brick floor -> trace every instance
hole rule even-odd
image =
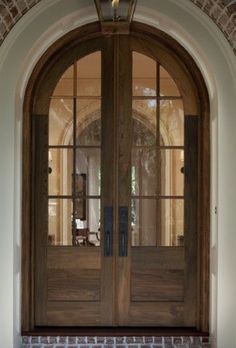
[[[155,337],[150,336],[146,337],[77,337],[65,337],[51,336],[47,337],[43,336],[34,337],[28,336],[22,336],[22,344],[20,348],[110,348],[114,347],[119,348],[205,348],[210,348],[210,343],[208,337]]]

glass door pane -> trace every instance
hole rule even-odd
[[[79,60],[66,70],[56,86],[51,100],[49,114],[48,178],[48,199],[49,203],[48,222],[49,231],[48,241],[49,245],[100,246],[100,231],[101,209],[101,52],[94,52]]]

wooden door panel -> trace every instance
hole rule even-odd
[[[75,269],[63,269],[65,270],[57,269],[48,269],[48,300],[51,301],[100,301],[100,271],[91,269],[79,270]]]
[[[175,269],[176,270],[183,270],[185,265],[184,255],[184,251],[183,247],[131,247],[131,254],[132,264],[131,266],[134,271],[150,269],[159,268],[167,270],[169,269],[171,270]]]
[[[49,301],[47,304],[47,325],[50,326],[94,326],[109,325],[109,316],[107,321],[103,321],[101,314],[101,306],[100,302],[96,302],[92,301],[93,302],[65,301]]]
[[[135,247],[131,249],[131,301],[142,302],[169,301],[174,302],[172,301],[183,302],[184,300],[184,249],[181,247],[172,247],[174,248],[162,247],[155,248],[149,247]]]
[[[184,317],[184,304],[176,302],[133,302],[130,304],[129,317],[126,323],[127,326],[168,326],[170,327],[185,326]]]
[[[93,247],[87,248],[79,247],[81,248],[75,247],[62,247],[59,246],[55,247],[48,247],[47,261],[47,265],[48,269],[67,269],[72,268],[78,270],[85,269],[83,270],[90,269],[101,269],[101,251],[100,247]]]
[[[47,272],[48,280],[48,301],[100,301],[101,276],[101,263],[100,248],[94,247],[96,248],[60,247],[48,247],[48,261],[47,265],[48,273]]]
[[[151,270],[132,272],[131,277],[131,301],[139,302],[166,301],[174,301],[183,302],[184,298],[184,288],[183,284],[184,278],[184,270],[164,270],[156,268]]]

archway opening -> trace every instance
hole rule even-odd
[[[30,104],[26,100],[25,115],[25,123],[30,125],[33,117],[35,118],[33,138],[27,138],[35,147],[33,150],[33,166],[28,166],[26,174],[33,173],[34,182],[30,189],[33,199],[30,209],[36,206],[36,210],[42,212],[47,216],[44,220],[44,226],[39,228],[39,224],[37,220],[37,214],[31,218],[34,220],[24,222],[28,227],[26,231],[34,245],[40,245],[42,249],[35,250],[34,263],[36,270],[39,265],[43,267],[42,277],[50,277],[50,271],[52,275],[51,288],[45,288],[42,294],[42,284],[46,284],[42,278],[35,283],[36,290],[30,296],[38,294],[37,299],[41,297],[41,303],[33,302],[33,310],[36,315],[36,324],[32,319],[31,326],[73,326],[72,321],[64,322],[57,315],[59,309],[46,308],[48,299],[52,302],[65,300],[63,295],[59,294],[55,288],[55,284],[62,275],[56,280],[53,273],[57,267],[51,268],[47,276],[48,259],[47,258],[49,254],[53,257],[51,253],[57,253],[56,249],[52,250],[52,246],[57,244],[58,240],[68,240],[68,235],[72,236],[69,245],[75,246],[77,234],[77,229],[88,229],[88,227],[77,228],[77,225],[84,221],[84,211],[92,211],[97,208],[96,219],[97,225],[95,233],[97,240],[97,246],[101,245],[101,250],[95,251],[99,254],[94,258],[102,258],[107,256],[109,258],[104,260],[98,259],[101,266],[100,273],[102,276],[104,269],[112,274],[110,279],[114,279],[112,273],[113,268],[120,267],[118,254],[122,257],[126,257],[129,252],[137,247],[157,247],[179,247],[176,253],[180,253],[181,261],[184,267],[177,270],[173,268],[162,270],[159,276],[163,279],[163,274],[168,274],[168,281],[164,278],[164,283],[167,282],[167,288],[175,287],[174,292],[168,295],[173,298],[167,300],[162,298],[166,296],[166,287],[161,299],[157,297],[161,292],[157,285],[158,281],[154,281],[156,288],[147,290],[153,295],[153,302],[171,302],[170,306],[175,302],[175,308],[181,308],[176,317],[171,314],[170,307],[167,306],[164,312],[169,313],[172,319],[165,321],[165,319],[155,317],[147,323],[140,322],[142,315],[138,315],[137,318],[129,317],[126,307],[123,314],[117,314],[115,306],[110,318],[110,322],[102,321],[102,314],[96,311],[96,303],[90,309],[94,316],[94,309],[98,318],[93,324],[88,318],[88,326],[105,325],[123,325],[128,326],[132,325],[143,326],[164,326],[179,326],[194,327],[197,329],[208,330],[208,299],[206,292],[202,293],[202,286],[208,291],[208,260],[205,254],[208,252],[208,244],[204,242],[208,239],[209,216],[205,211],[203,215],[202,207],[209,206],[209,192],[204,191],[209,175],[209,169],[205,160],[209,156],[208,111],[208,100],[206,90],[202,79],[196,66],[192,67],[193,63],[189,64],[188,61],[190,58],[182,48],[174,42],[176,51],[170,50],[168,42],[173,40],[168,37],[164,37],[160,32],[149,28],[145,26],[134,23],[129,37],[121,38],[109,38],[100,36],[99,32],[93,30],[97,25],[88,26],[88,31],[84,37],[83,33],[77,40],[73,40],[74,32],[67,36],[68,43],[61,46],[64,50],[54,52],[51,62],[47,65],[53,64],[56,68],[52,71],[44,65],[34,71],[36,76],[41,71],[41,78],[34,83],[34,88],[29,95]],[[100,114],[102,119],[102,130],[99,130],[99,111],[97,107],[93,110],[87,111],[83,120],[77,126],[76,119],[77,112],[76,105],[77,95],[72,97],[71,106],[73,117],[73,122],[69,122],[67,127],[64,129],[63,142],[59,147],[72,153],[72,155],[66,155],[62,160],[60,178],[63,188],[66,182],[68,187],[72,188],[71,192],[63,197],[53,194],[48,196],[48,181],[50,181],[50,175],[46,180],[46,196],[42,197],[41,180],[36,176],[45,175],[48,167],[48,161],[53,160],[52,151],[60,150],[55,143],[51,146],[48,142],[48,137],[47,133],[48,127],[47,120],[50,113],[50,102],[55,86],[65,69],[69,67],[71,63],[78,59],[83,59],[89,54],[97,51],[102,51],[102,70],[103,76],[101,96],[102,101]],[[76,151],[81,146],[80,141],[85,142],[92,140],[93,146],[97,147],[94,143],[98,137],[95,132],[100,132],[101,147],[103,154],[102,160],[103,164],[100,173],[100,178],[97,174],[97,184],[95,190],[98,194],[80,197],[81,192],[76,197],[76,173],[71,170],[72,174],[68,175],[68,160],[70,157],[72,163],[71,167],[76,168]],[[158,90],[155,95],[132,95],[132,53],[136,51],[142,54],[145,52],[149,58],[153,60],[158,67],[158,73],[155,77],[155,85]],[[64,222],[60,222],[61,226],[60,238],[53,233],[48,233],[48,214],[47,202],[48,198],[52,200],[55,199],[67,199],[70,205],[69,201],[73,200],[73,207],[71,212],[67,205],[63,208],[67,213],[67,217]],[[131,152],[132,144],[126,139],[133,138],[135,143],[137,139],[142,143],[134,145],[143,147],[151,145],[143,144],[143,141],[151,141],[157,137],[158,134],[159,140],[154,144],[156,157],[152,162],[152,157],[149,152],[146,159],[139,155],[134,160],[132,165],[128,167],[128,172],[124,171],[127,163],[121,161],[122,156],[132,159]],[[139,232],[142,225],[139,220],[138,229],[134,226],[140,218],[150,220],[150,215],[148,215],[153,208],[153,203],[146,208],[146,202],[150,199],[149,203],[162,201],[164,205],[164,209],[160,209],[161,203],[156,204],[155,215],[156,220],[166,219],[167,229],[164,223],[159,227],[150,228],[151,231],[159,231],[159,237],[153,232],[151,232],[142,239]],[[183,109],[185,120],[189,120],[190,124],[186,121],[184,127],[185,133],[184,144],[176,143],[176,138],[181,135],[181,131],[177,137],[167,124],[169,118],[177,124],[178,118],[173,112],[174,105],[179,99],[183,100]],[[168,173],[179,167],[180,174],[178,173],[180,182],[183,175],[186,177],[185,168],[182,172],[181,161],[184,161],[183,150],[189,159],[184,165],[191,171],[193,167],[196,173],[202,174],[198,176],[190,175],[187,182],[185,178],[185,191],[180,194],[170,194],[173,185],[173,181],[177,179],[170,175],[168,180]],[[176,95],[162,95],[160,92],[160,74],[162,65],[168,71],[178,86],[180,91],[180,96]],[[113,222],[111,227],[118,230],[113,236],[119,246],[118,250],[115,250],[116,244],[112,245],[111,233],[106,234],[106,214],[110,217],[118,219],[120,212],[127,220],[122,225],[130,223],[127,236],[119,235],[121,225],[115,226]],[[140,275],[138,271],[132,280],[132,269],[130,268],[128,273],[130,278],[129,283],[125,285],[128,289],[132,285],[133,293],[133,298],[129,302],[147,302],[143,295],[146,290],[138,288],[137,284],[137,280]],[[140,171],[140,166],[144,168],[145,173],[141,182],[146,188],[148,193],[137,194],[132,197],[126,197],[124,192],[132,190],[132,179],[134,182],[134,188],[137,184],[138,178],[137,172]],[[148,187],[151,179],[151,175],[145,183],[145,178],[159,167],[159,178],[166,178],[161,181],[160,191],[155,191],[153,187]],[[99,287],[102,283],[102,277],[95,284],[93,279],[93,289],[91,291],[93,300],[96,302],[102,301],[105,309],[108,298],[102,300]],[[122,279],[117,275],[115,282],[110,286],[115,289],[110,292],[110,299],[113,303],[117,286],[124,286]],[[119,187],[114,189],[115,184],[125,173],[129,173],[127,183],[119,197],[119,191],[122,186],[122,179]],[[135,270],[135,260],[139,261],[139,256],[135,255],[133,259],[125,259],[126,265],[120,270],[120,274],[123,274],[124,270],[132,264]],[[83,153],[85,163],[88,163],[91,156],[99,174],[98,156],[90,155]],[[122,56],[122,51],[117,50],[119,46],[125,49],[130,60],[125,69],[124,60],[121,66]],[[192,273],[186,271],[191,269],[194,280],[190,287],[190,291],[187,295],[187,288],[186,284],[190,281],[182,274]],[[173,208],[172,200],[183,200],[187,199],[187,201],[181,209]],[[195,217],[189,218],[192,208],[188,210],[189,198],[193,198],[195,204],[193,207]],[[191,324],[187,323],[186,317],[189,316],[188,305],[194,298],[194,308],[190,310]],[[154,108],[155,120],[159,121],[156,136],[152,136],[155,134],[157,127],[148,117],[151,115]],[[81,308],[79,308],[75,322],[75,326],[81,326]],[[37,172],[37,159],[42,159],[43,156],[43,168],[41,173]],[[117,195],[115,199],[117,205],[112,209],[118,211],[113,214],[110,209],[106,210],[107,204],[109,208],[114,200],[115,193]],[[101,199],[101,203],[89,206],[88,201],[94,199]],[[79,201],[80,218],[76,218],[76,211],[75,202]],[[46,135],[47,141],[39,147],[43,137],[37,138],[37,134]],[[74,285],[77,289],[86,282],[82,278]],[[183,225],[181,231],[175,232],[177,224],[176,221]],[[82,302],[80,289],[80,294],[75,296],[74,301]],[[105,69],[108,63],[113,66],[107,75]],[[49,207],[49,217],[54,216],[53,207]],[[173,253],[174,248],[173,250],[162,249],[158,249],[158,251]],[[45,119],[44,128],[40,128],[40,119]],[[136,83],[139,90],[141,78],[138,75]],[[86,109],[93,109],[91,102],[86,104]],[[144,312],[148,310],[148,305],[145,303],[142,308]],[[170,118],[164,110],[172,109]],[[127,210],[123,211],[119,208],[123,208],[128,199]],[[110,58],[104,53],[106,49],[110,50]],[[66,49],[67,45],[71,45],[70,55]],[[156,166],[158,157],[163,165]],[[154,269],[154,279],[160,270]],[[111,152],[107,151],[112,143],[114,147]],[[31,136],[27,132],[27,125],[25,128],[26,138]],[[176,219],[177,212],[184,218]],[[106,195],[107,189],[107,185],[111,185],[108,189],[111,194]],[[115,142],[107,135],[110,131]],[[149,81],[145,89],[150,91]],[[48,234],[50,237],[50,245],[48,250]],[[169,260],[171,256],[165,256],[163,260]],[[121,77],[124,77],[124,82],[120,86]],[[50,138],[50,115],[49,117],[49,140]],[[101,198],[99,191],[99,180],[101,180],[100,188],[101,192]],[[197,287],[193,297],[192,288]],[[145,280],[146,284],[150,283],[151,278]],[[158,253],[155,249],[153,261]],[[112,259],[113,252],[118,260]],[[195,141],[194,146],[191,142],[192,136]],[[140,210],[146,211],[146,213],[140,215]],[[201,247],[204,243],[204,257]],[[94,245],[92,238],[87,240]],[[124,288],[121,288],[120,294],[123,294]],[[59,220],[64,220],[59,213]],[[79,160],[78,163],[82,165],[83,160]],[[129,304],[132,314],[132,308],[133,304]],[[91,172],[97,171],[94,166]],[[82,190],[85,185],[82,179]],[[110,165],[109,169],[106,165],[108,161]],[[42,255],[46,256],[42,263]],[[94,287],[98,293],[94,295]],[[137,307],[133,308],[133,313],[135,313]],[[43,228],[44,234],[39,234]],[[72,313],[70,308],[67,315]],[[47,322],[46,317],[52,318]],[[156,169],[151,168],[154,163]],[[78,172],[82,172],[82,169],[78,168]],[[98,236],[99,230],[103,233]],[[56,292],[57,299],[53,298]],[[108,177],[113,177],[112,182]],[[178,110],[177,115],[182,114]],[[34,226],[34,230],[31,228],[28,226]],[[79,241],[76,245],[82,245]],[[62,253],[68,249],[62,249]],[[88,147],[88,144],[81,144]],[[71,229],[71,232],[64,232]],[[88,292],[87,287],[84,293]],[[191,158],[195,158],[194,163]],[[196,219],[197,215],[201,219]],[[31,245],[29,250],[33,250]],[[24,286],[29,286],[29,284],[24,284]],[[179,106],[175,109],[180,110]],[[54,115],[58,116],[57,111]],[[123,128],[124,123],[127,127]],[[117,166],[118,171],[114,170]],[[190,267],[191,259],[193,262]],[[181,307],[180,302],[184,303]],[[80,43],[80,49],[77,48]],[[127,143],[123,142],[125,138]],[[26,152],[30,150],[27,147]],[[126,152],[129,148],[129,154]],[[83,172],[78,174],[87,174]],[[123,200],[123,194],[126,198]],[[39,206],[43,208],[38,210]],[[72,280],[76,278],[73,275]],[[47,298],[49,293],[51,297]],[[149,109],[148,113],[145,108]],[[66,171],[62,172],[65,167]],[[141,185],[138,184],[139,190]],[[114,266],[117,261],[118,265]],[[202,279],[198,282],[199,277]],[[197,195],[193,196],[197,191]],[[39,200],[35,200],[37,196]],[[185,237],[183,233],[187,233]],[[182,285],[179,286],[180,281]],[[200,308],[198,305],[199,300]]]

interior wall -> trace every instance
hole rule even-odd
[[[233,52],[220,30],[194,5],[183,0],[148,0],[139,0],[136,12],[135,19],[162,29],[179,41],[191,54],[201,69],[209,90],[211,109],[212,156],[211,161],[212,170],[211,187],[211,332],[219,348],[234,348],[236,340],[235,328],[236,316],[236,301],[235,297],[236,285],[236,255],[235,251],[236,239],[235,227],[236,223],[235,205],[236,201],[236,189],[235,180],[236,164],[235,157],[236,139],[235,135],[236,123],[236,66]],[[0,272],[1,285],[0,294],[0,342],[3,347],[18,348],[20,332],[20,254],[21,176],[22,108],[25,88],[33,68],[44,51],[58,38],[75,27],[97,19],[92,0],[71,0],[67,2],[60,0],[44,1],[39,3],[17,23],[4,42],[0,49],[0,103],[1,107],[0,120],[0,156],[1,160],[0,173],[0,213],[1,229],[0,258],[1,267]],[[217,206],[217,214],[214,213]]]

